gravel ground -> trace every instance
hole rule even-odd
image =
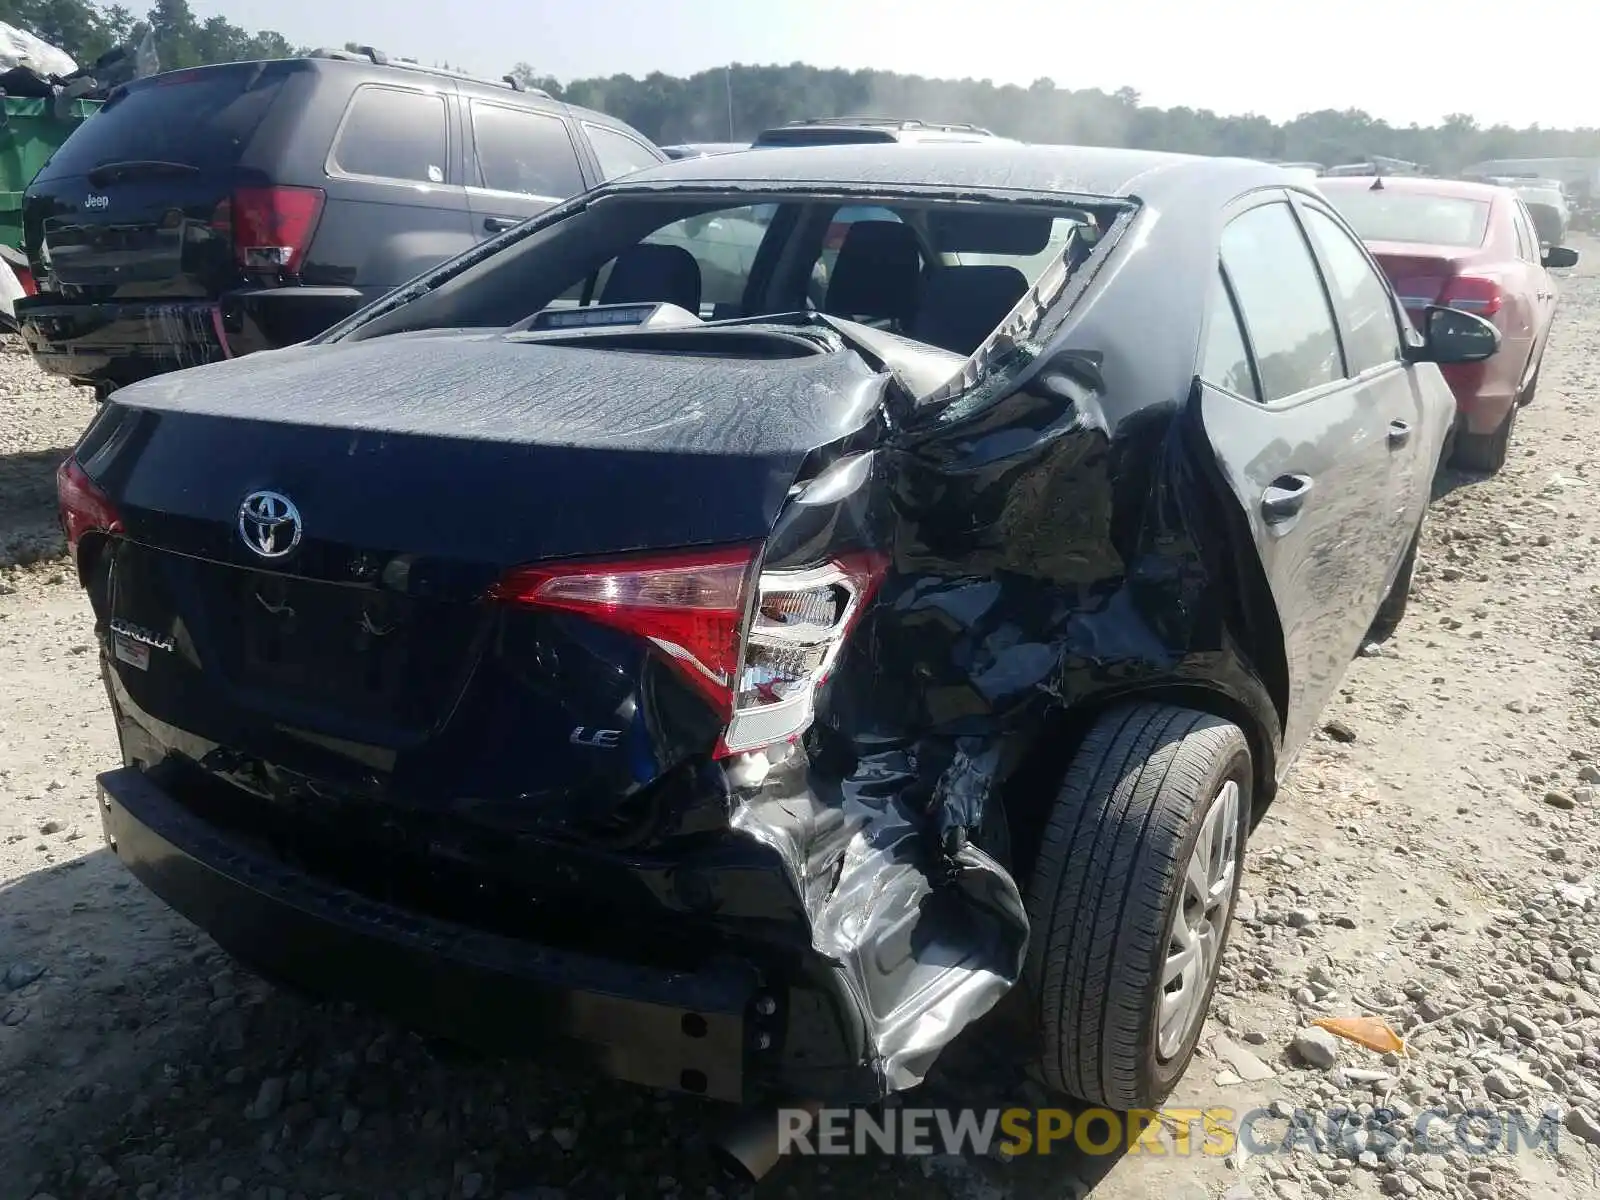
[[[1522,414],[1510,466],[1495,480],[1444,479],[1430,519],[1410,613],[1394,640],[1353,664],[1337,701],[1251,845],[1245,896],[1208,1034],[1171,1107],[1273,1108],[1255,1131],[1268,1146],[1298,1112],[1316,1121],[1292,1151],[1177,1156],[1176,1121],[1138,1153],[1097,1157],[1061,1153],[1008,1163],[948,1159],[792,1161],[756,1189],[763,1195],[856,1194],[1119,1199],[1600,1196],[1600,697],[1600,504],[1600,242],[1583,240],[1586,261],[1568,280],[1538,399]],[[705,1106],[530,1066],[473,1060],[346,1008],[306,1002],[251,978],[129,880],[100,846],[92,776],[117,760],[83,601],[67,578],[53,521],[53,469],[93,410],[87,395],[43,378],[22,354],[0,353],[0,786],[0,1197],[472,1198],[708,1197],[749,1192],[718,1177],[704,1155]],[[1411,1040],[1408,1057],[1382,1055],[1307,1029],[1314,1016],[1380,1015]],[[1551,1121],[1553,1147],[1470,1154],[1489,1127],[1472,1110]],[[968,1079],[939,1092],[985,1103],[1000,1093]],[[1425,1145],[1414,1132],[1428,1109],[1444,1115]]]

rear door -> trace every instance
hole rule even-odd
[[[1285,734],[1285,762],[1302,745],[1360,645],[1390,573],[1395,536],[1389,423],[1405,404],[1386,400],[1387,387],[1347,377],[1337,324],[1315,259],[1287,197],[1273,191],[1252,197],[1232,212],[1222,235],[1219,275],[1213,287],[1198,368],[1202,422],[1229,486],[1242,506],[1278,611],[1286,651],[1290,703]]]
[[[418,80],[364,83],[353,90],[327,152],[324,167],[328,199],[309,258],[307,275],[318,282],[349,282],[367,291],[384,292],[474,244],[464,186],[461,148],[453,113],[455,86],[449,79],[419,76]]]
[[[289,63],[247,63],[166,74],[132,85],[76,130],[39,171],[24,200],[24,242],[45,292],[71,288],[73,298],[89,302],[142,298],[169,300],[215,297],[239,280],[225,204],[231,197],[250,146],[280,98],[294,65]]]
[[[586,189],[586,182],[567,119],[557,114],[476,97],[467,97],[467,125],[473,150],[468,191],[475,237],[485,240]]]
[[[1525,383],[1540,360],[1553,322],[1557,299],[1554,279],[1543,265],[1541,247],[1531,215],[1519,196],[1514,205],[1513,220],[1517,233],[1518,255],[1535,302],[1534,329],[1528,361],[1520,383]]]
[[[1385,426],[1390,465],[1387,522],[1388,560],[1398,569],[1430,498],[1433,472],[1455,409],[1454,399],[1430,371],[1425,378],[1403,358],[1403,340],[1398,301],[1368,252],[1325,207],[1297,195],[1295,204],[1316,256],[1335,313],[1347,377],[1369,397]]]

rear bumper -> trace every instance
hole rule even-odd
[[[46,293],[17,303],[17,318],[29,350],[43,369],[81,383],[119,387],[159,374],[310,339],[373,298],[359,289],[339,287],[284,287],[230,292],[215,300],[74,303]]]
[[[212,935],[224,948],[264,974],[386,1011],[408,1024],[499,1053],[536,1053],[634,1083],[743,1103],[760,1094],[747,1069],[747,1049],[762,1032],[755,971],[730,962],[692,973],[656,971],[504,938],[399,910],[297,872],[202,822],[133,767],[99,776],[102,820],[107,843],[126,868],[161,899]]]

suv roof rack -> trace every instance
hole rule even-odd
[[[496,81],[447,68],[426,66],[410,58],[393,58],[375,47],[363,45],[354,50],[321,48],[312,51],[309,57],[344,61],[369,62],[375,65],[407,69],[494,86],[504,86],[514,91],[548,99],[553,98],[543,89],[526,87],[509,74]]]
[[[786,123],[785,127],[830,126],[883,126],[905,130],[928,130],[954,132],[966,132],[989,136],[994,136],[991,130],[970,123],[923,121],[925,120],[866,115],[797,119]]]

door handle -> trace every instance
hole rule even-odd
[[[1261,501],[1261,509],[1268,523],[1281,522],[1299,514],[1314,487],[1312,477],[1298,474],[1287,474],[1278,477],[1264,490]]]
[[[504,232],[520,224],[519,220],[492,216],[484,218],[483,225],[484,230],[491,233]]]
[[[1396,419],[1389,423],[1387,438],[1390,447],[1400,447],[1410,440],[1412,432],[1412,426],[1405,421]]]

